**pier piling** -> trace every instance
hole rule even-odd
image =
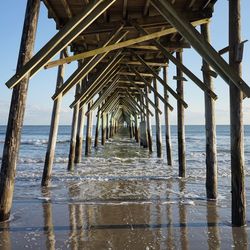
[[[243,113],[242,109],[243,93],[236,85],[230,84],[230,112],[231,134],[231,168],[232,202],[232,226],[244,226],[246,223],[246,197],[245,193],[244,172],[244,144],[243,135],[244,131],[243,124]],[[236,0],[232,1],[229,1],[229,63],[231,67],[235,70],[240,77],[242,73],[241,64],[241,60],[237,60],[237,56],[239,47],[241,42],[241,25],[240,0]]]
[[[157,153],[157,157],[161,157],[162,155],[162,143],[161,132],[160,115],[157,109],[155,107],[155,112],[156,134],[156,143]],[[155,93],[154,95],[155,105],[158,109],[159,107],[159,102],[158,97]],[[153,85],[155,90],[158,91],[157,81],[156,78],[153,78]]]
[[[54,159],[58,130],[60,113],[62,98],[62,94],[60,94],[53,104],[53,108],[51,118],[50,130],[49,137],[46,154],[45,159],[44,167],[41,185],[44,186],[48,186],[50,182],[52,171],[52,170]],[[56,86],[56,90],[63,84],[64,76],[65,65],[59,65],[58,68],[57,82]],[[60,58],[64,58],[64,52],[63,50],[60,54]]]
[[[4,146],[3,150],[0,180],[0,221],[4,221],[9,219],[13,197],[15,176],[21,137],[21,133],[23,125],[23,120],[25,111],[29,80],[29,73],[20,81],[19,85],[15,86],[13,89],[11,102]],[[30,59],[32,57],[36,34],[40,5],[40,0],[28,0],[27,3],[22,35],[22,36],[17,65],[17,71],[21,69]]]
[[[168,105],[165,102],[164,104],[164,109],[165,127],[165,131],[166,147],[167,161],[168,165],[172,166],[172,156],[171,137],[170,126],[169,109]],[[163,78],[167,85],[168,80],[167,77],[167,66],[163,67]],[[164,87],[164,99],[165,99],[167,103],[169,103],[169,99],[168,92],[165,86]]]
[[[205,101],[205,118],[206,140],[206,191],[208,199],[217,199],[217,158],[216,139],[216,135],[215,112],[215,101],[206,93],[204,93]],[[212,78],[210,74],[210,67],[208,63],[203,59],[203,66],[202,64],[203,72],[203,77],[204,81],[213,92],[214,88]],[[206,41],[210,42],[209,24],[202,24],[201,27],[201,32],[203,36]]]
[[[181,177],[185,177],[186,172],[185,143],[185,133],[184,114],[184,108],[182,103],[178,100],[177,103],[177,119],[178,139],[178,151],[179,171],[179,176]],[[180,98],[183,99],[184,95],[183,77],[183,73],[177,66],[176,70],[177,74],[177,92]],[[176,59],[182,63],[182,52],[176,52]]]

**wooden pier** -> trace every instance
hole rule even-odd
[[[75,96],[70,106],[72,110],[72,125],[68,168],[69,172],[74,169],[74,165],[81,162],[82,151],[85,150],[85,156],[90,155],[92,147],[98,148],[100,137],[102,145],[114,135],[120,126],[127,125],[131,138],[151,152],[153,151],[151,123],[154,115],[156,127],[156,147],[158,157],[162,157],[162,143],[166,145],[167,162],[170,167],[173,163],[169,112],[175,112],[169,100],[170,95],[177,101],[178,133],[178,152],[179,176],[184,178],[187,167],[185,153],[185,111],[188,107],[185,98],[186,87],[185,82],[189,80],[204,92],[206,136],[206,183],[207,199],[217,200],[217,161],[215,107],[217,98],[213,85],[213,77],[220,76],[230,88],[232,202],[232,226],[242,226],[246,225],[246,208],[244,178],[243,124],[242,105],[244,98],[250,98],[250,88],[241,77],[241,65],[243,50],[241,38],[240,0],[229,1],[229,40],[228,49],[223,49],[229,53],[229,63],[222,58],[220,53],[214,49],[210,39],[209,22],[213,15],[213,10],[216,5],[216,0],[195,0],[191,1],[175,0],[74,0],[28,0],[16,73],[6,82],[6,86],[13,90],[2,160],[0,183],[0,221],[8,220],[10,215],[14,190],[15,175],[28,90],[29,78],[41,69],[45,70],[54,67],[58,67],[58,73],[53,100],[53,107],[49,140],[41,185],[48,186],[51,179],[60,115],[61,100],[71,89],[75,88]],[[54,20],[58,31],[37,53],[33,55],[40,5],[42,1],[48,11],[48,17]],[[203,80],[198,77],[184,64],[185,50],[193,48],[202,58],[202,67]],[[176,66],[176,90],[169,86],[168,72],[169,63]],[[78,66],[68,79],[64,79],[64,71],[68,63],[78,61]],[[164,114],[165,134],[166,139],[162,142],[160,114]],[[93,114],[97,113],[94,144],[92,140]],[[58,61],[52,58],[60,53]],[[82,134],[86,124],[86,135]],[[154,96],[154,100],[150,99],[150,93]],[[164,110],[160,110],[162,101]],[[84,136],[86,144],[82,145]]]

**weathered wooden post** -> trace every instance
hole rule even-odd
[[[71,171],[73,170],[75,161],[76,142],[77,129],[79,113],[79,105],[80,107],[79,101],[74,107],[72,120],[71,131],[71,136],[70,147],[68,165],[68,170]],[[77,96],[80,92],[80,84],[78,83],[76,87],[75,96]]]
[[[109,138],[109,114],[107,111],[106,116],[106,140],[110,139]]]
[[[1,169],[0,180],[0,221],[4,221],[9,219],[12,203],[13,197],[15,176],[16,170],[16,165],[18,157],[19,148],[20,144],[21,132],[23,124],[23,119],[25,111],[27,92],[28,91],[29,75],[27,75],[19,84],[14,87],[10,107],[9,117],[6,134],[3,152]],[[17,66],[17,71],[22,68],[23,65],[27,63],[32,56],[33,52],[34,45],[40,6],[40,0],[28,0],[27,3],[26,11],[23,29],[18,61]]]
[[[98,146],[99,140],[98,142],[99,134],[99,129],[100,125],[99,127],[100,121],[100,105],[98,108],[97,114],[96,125],[95,138],[94,147],[97,148]]]
[[[242,226],[246,224],[246,203],[245,194],[244,171],[244,157],[243,124],[243,118],[242,105],[243,95],[241,91],[232,83],[230,86],[230,111],[231,133],[231,174],[232,196],[232,226]],[[229,63],[232,68],[241,76],[241,56],[239,51],[241,40],[241,27],[240,29],[241,21],[240,4],[240,0],[235,0],[233,1],[229,1]]]
[[[139,138],[138,123],[138,119],[137,114],[134,115],[135,123],[135,139],[137,143],[139,142]],[[114,127],[117,128],[117,126]]]
[[[178,126],[177,124],[178,134],[178,150],[179,170],[179,176],[181,177],[185,177],[186,169],[185,149],[185,133],[184,114],[184,108],[181,102],[178,99],[177,104],[177,120]],[[183,78],[183,74],[181,70],[177,67],[176,69],[177,75],[177,92],[181,99],[183,99],[184,95]],[[176,57],[182,64],[182,51],[180,52],[176,52]]]
[[[79,108],[78,120],[77,129],[76,141],[75,158],[75,163],[80,163],[82,159],[82,156],[83,140],[84,122],[85,120],[85,105],[84,105]],[[84,86],[87,82],[86,78],[84,79],[83,79],[81,83],[80,90],[79,92],[81,93],[84,87]]]
[[[103,145],[105,145],[106,137],[106,115],[107,114],[103,113],[101,118],[102,124],[102,128],[101,143]]]
[[[78,120],[77,133],[76,138],[76,142],[75,159],[75,163],[80,163],[82,159],[82,156],[83,140],[84,122],[85,118],[85,107],[84,105],[79,109]]]
[[[161,157],[162,155],[162,143],[161,132],[160,115],[157,109],[155,107],[155,114],[156,132],[156,143],[157,153],[157,157]],[[155,105],[159,110],[159,101],[158,97],[154,92],[154,97]],[[155,91],[158,91],[157,82],[155,76],[153,79],[153,83]]]
[[[148,112],[149,107],[149,103],[147,97],[148,99],[148,88],[146,85],[144,89],[145,90],[146,98],[145,98],[147,109],[146,116],[147,128],[148,144],[149,152],[152,152],[153,151],[152,146],[152,133],[151,124],[149,110]]]
[[[130,139],[134,138],[133,137],[133,133],[132,120],[130,115],[129,122],[129,129]]]
[[[112,113],[110,118],[109,125],[110,123],[109,130],[109,137],[112,138]]]
[[[206,191],[208,199],[217,199],[217,158],[216,139],[216,135],[215,112],[215,102],[210,95],[205,92],[204,96],[205,98],[205,117],[206,139]],[[214,88],[212,78],[210,74],[209,75],[210,68],[209,64],[203,59],[203,77],[204,81],[213,92]],[[201,27],[201,32],[205,40],[210,43],[210,39],[209,24],[202,24]]]
[[[88,112],[87,119],[86,134],[86,138],[85,155],[88,156],[90,154],[91,150],[92,134],[92,111],[89,111],[89,110],[93,103],[93,100],[91,100],[88,105]]]
[[[49,138],[47,148],[47,152],[46,152],[44,168],[43,173],[41,185],[44,186],[48,186],[50,182],[52,171],[53,164],[56,145],[57,136],[58,132],[59,120],[61,106],[62,98],[62,94],[60,94],[53,104],[53,108],[52,112],[50,130]],[[56,90],[63,84],[63,80],[64,74],[65,64],[58,66],[58,72],[57,79]],[[60,58],[64,58],[64,53],[65,52],[61,51]]]
[[[165,102],[164,106],[165,124],[165,130],[166,148],[167,160],[167,164],[171,166],[172,164],[172,155],[171,150],[172,152],[171,143],[171,138],[170,125],[169,112],[169,108]],[[167,77],[167,66],[165,67],[163,67],[163,78],[167,85],[168,80]],[[168,92],[165,86],[164,87],[164,98],[167,102],[168,104],[169,100]]]
[[[144,104],[144,100],[143,96],[140,96],[140,99],[143,106],[142,109],[144,112],[141,111],[141,115],[140,132],[140,145],[144,147],[145,148],[149,147],[148,146],[148,143],[147,128],[146,118],[145,113],[146,113],[145,111]]]

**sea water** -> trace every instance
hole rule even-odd
[[[184,244],[189,244],[194,249],[214,249],[237,245],[230,230],[231,212],[230,145],[230,126],[217,126],[218,176],[218,202],[208,202],[206,198],[205,179],[206,175],[205,154],[205,127],[187,125],[185,129],[186,135],[186,178],[178,178],[177,139],[177,126],[171,126],[171,138],[173,161],[173,167],[167,166],[165,140],[165,129],[162,125],[162,158],[157,158],[155,140],[155,126],[152,127],[153,145],[153,154],[149,152],[127,136],[115,137],[108,140],[104,146],[100,145],[100,141],[97,149],[93,148],[89,157],[84,156],[85,139],[83,143],[82,163],[76,165],[73,171],[68,172],[67,167],[71,130],[70,126],[60,126],[58,134],[51,184],[47,190],[41,188],[41,179],[48,140],[49,126],[24,126],[22,134],[15,185],[13,217],[13,229],[18,225],[18,218],[22,218],[22,223],[26,224],[32,214],[36,228],[32,223],[24,229],[28,240],[30,237],[27,231],[45,231],[40,226],[37,213],[43,203],[43,208],[50,204],[56,212],[55,219],[60,225],[70,223],[70,227],[65,226],[64,229],[70,231],[72,226],[72,209],[86,209],[91,223],[84,227],[87,231],[104,229],[111,230],[115,229],[132,231],[137,227],[136,236],[129,244],[126,240],[129,234],[124,234],[124,242],[117,243],[111,238],[107,240],[109,244],[103,239],[105,247],[101,248],[91,245],[88,249],[109,249],[110,244],[112,249],[166,249],[163,247],[186,249]],[[250,201],[249,193],[250,157],[250,126],[244,126],[245,149],[245,177],[247,200],[247,206]],[[74,238],[62,237],[57,249],[64,248],[68,243],[80,242],[81,234]],[[0,126],[0,153],[3,148],[6,126]],[[146,232],[159,230],[162,234],[151,235],[142,240],[143,236],[139,233],[143,228]],[[36,205],[38,210],[28,212],[29,216],[23,212],[29,206],[28,204]],[[247,245],[248,236],[239,239],[240,247]],[[93,234],[91,238],[84,241],[96,243],[100,237]],[[177,228],[181,229],[178,234],[168,232],[170,226],[174,232]],[[193,247],[200,240],[203,244],[202,248]],[[67,222],[65,212],[68,208],[70,214]],[[176,243],[176,237],[182,240]],[[75,231],[83,230],[82,226]],[[79,216],[84,221],[81,212]],[[217,235],[220,230],[222,236]],[[38,233],[37,239],[42,236]],[[93,127],[93,139],[95,129]],[[189,233],[185,232],[189,227]],[[213,231],[214,227],[217,231]]]

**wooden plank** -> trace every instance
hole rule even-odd
[[[111,51],[124,48],[129,46],[147,41],[164,36],[170,34],[177,32],[178,31],[174,28],[169,28],[161,31],[152,33],[144,36],[142,36],[124,41],[117,44],[111,45],[104,48],[100,48],[89,51],[82,53],[66,58],[62,60],[56,60],[51,62],[46,65],[46,67],[53,67],[57,66],[61,64],[68,63],[73,61],[80,60],[91,57],[95,55],[100,54]],[[208,19],[204,19],[197,21],[190,23],[195,26],[203,24],[208,22],[210,20]]]
[[[41,49],[21,68],[18,71],[15,75],[6,82],[6,85],[10,88],[12,88],[20,82],[26,75],[30,73],[30,76],[34,74],[42,67],[56,54],[69,44],[73,40],[85,29],[93,22],[96,20],[101,13],[115,2],[115,0],[107,0],[103,2],[99,1],[95,1],[88,5],[83,12],[73,18],[45,45]],[[36,66],[36,71],[31,71],[35,68]]]
[[[162,67],[169,65],[166,63],[162,63],[156,62],[146,61],[145,59],[145,61],[149,66]],[[137,61],[131,61],[125,60],[121,60],[120,64],[136,65],[141,65],[141,63]],[[109,61],[105,59],[101,61],[103,62],[101,63],[105,63]]]
[[[203,39],[201,34],[179,13],[176,10],[168,1],[160,0],[152,0],[151,3],[162,15],[165,19],[169,21],[172,25],[178,29],[178,33],[179,31],[193,47],[207,62],[228,84],[232,83],[236,85],[247,97],[250,97],[250,88],[238,74],[234,69],[233,71],[230,66],[218,53],[210,44]]]
[[[126,72],[122,71],[123,72],[118,72],[118,75],[125,76],[135,76],[135,73],[130,72]],[[140,72],[141,75],[147,77],[153,77],[153,75],[149,73],[142,73]]]

